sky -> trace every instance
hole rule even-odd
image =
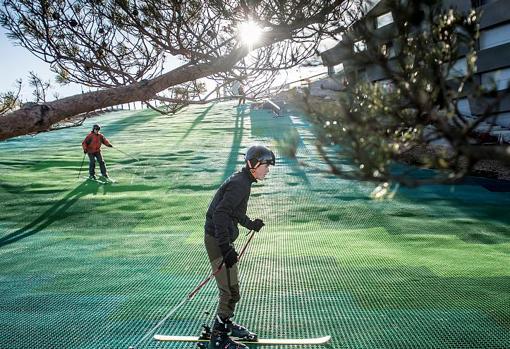
[[[2,61],[0,65],[0,92],[5,92],[15,90],[16,86],[16,80],[21,78],[26,86],[30,70],[34,72],[44,81],[50,80],[57,88],[50,91],[50,99],[52,99],[53,92],[57,91],[61,97],[69,96],[77,93],[81,93],[81,87],[75,84],[63,87],[55,83],[55,74],[50,71],[49,64],[43,62],[37,58],[24,48],[16,45],[6,37],[6,32],[4,28],[0,26],[0,50],[2,53]],[[25,101],[34,99],[31,95],[31,90],[27,85],[22,92],[22,99]]]

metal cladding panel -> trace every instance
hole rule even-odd
[[[472,8],[471,4],[471,0],[443,0],[442,3],[442,7],[445,8],[453,8],[459,11],[463,12],[467,12]]]
[[[510,66],[510,43],[508,43],[503,45],[497,46],[484,50],[478,52],[477,68],[477,72],[480,73],[502,68]]]
[[[480,21],[480,27],[481,29],[495,25],[503,22],[510,21],[510,1],[506,0],[499,0],[488,4],[480,8],[482,12],[482,15]]]
[[[321,53],[321,57],[324,65],[329,66],[334,66],[338,64],[343,62],[343,61],[352,57],[352,48],[345,43],[346,42],[341,41],[341,42],[332,48],[328,50]]]
[[[367,77],[369,81],[375,81],[383,79],[387,77],[387,75],[385,71],[379,66],[375,64],[371,64],[367,66]]]

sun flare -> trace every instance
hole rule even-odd
[[[262,29],[256,22],[249,20],[249,21],[242,23],[238,26],[238,34],[241,42],[251,47],[259,41],[262,35]]]

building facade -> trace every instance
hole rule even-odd
[[[506,94],[495,111],[489,122],[481,123],[479,129],[487,128],[498,141],[510,142],[510,98],[508,94],[510,79],[510,0],[445,0],[440,3],[445,8],[452,8],[465,13],[474,8],[481,14],[479,21],[480,29],[480,35],[477,44],[477,51],[476,76],[477,82],[488,89],[495,89],[497,94]],[[343,39],[334,47],[320,54],[324,63],[328,68],[329,75],[346,84],[360,80],[364,80],[384,85],[391,86],[391,82],[383,69],[378,65],[359,58],[366,47],[364,39],[348,32]],[[390,61],[398,55],[398,44],[395,39],[398,35],[392,12],[386,1],[382,0],[367,13],[367,18],[373,18],[368,29],[377,39]],[[466,117],[475,119],[482,113],[484,103],[466,94],[458,100],[459,111]],[[459,56],[453,66],[452,73],[461,75],[467,73],[467,64],[465,52],[460,51]],[[351,33],[356,31],[356,22],[351,27]]]

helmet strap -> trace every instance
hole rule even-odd
[[[251,161],[247,161],[248,166],[250,170],[255,169],[261,164],[259,160],[255,165],[256,166],[253,166],[251,165]]]

